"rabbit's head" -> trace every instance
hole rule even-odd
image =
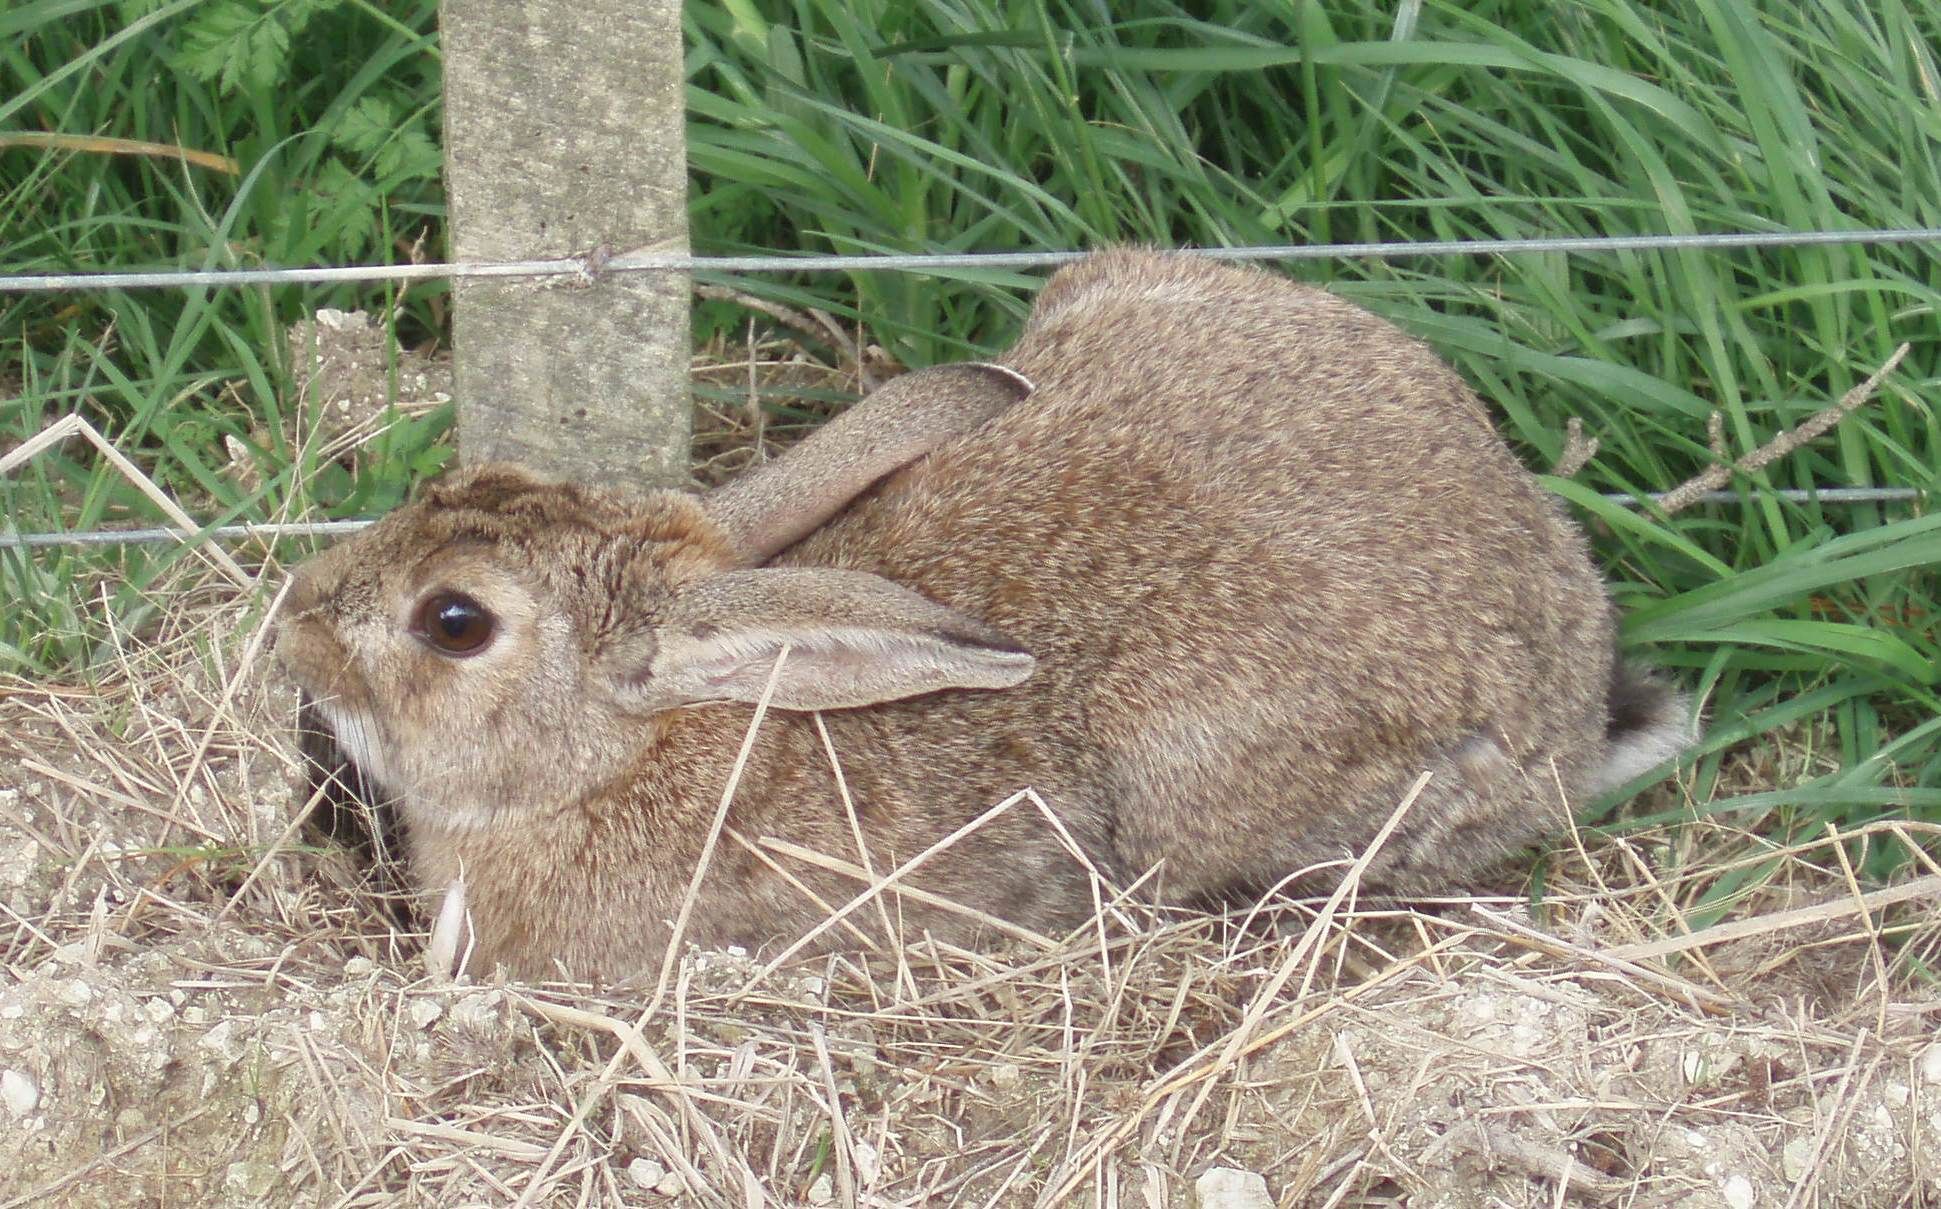
[[[879,477],[1020,398],[1028,386],[998,367],[956,366],[909,375],[871,397],[846,426],[706,498],[670,490],[636,493],[544,481],[514,467],[488,464],[457,472],[430,486],[419,499],[299,567],[284,607],[279,653],[353,762],[405,806],[413,827],[488,827],[502,812],[570,801],[620,775],[655,739],[655,719],[670,709],[709,702],[770,700],[776,708],[808,710],[871,704],[946,688],[1007,688],[1031,674],[1033,658],[987,626],[875,575],[844,570],[760,566]]]

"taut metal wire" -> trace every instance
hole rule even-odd
[[[1085,255],[1082,251],[781,256],[777,255],[720,256],[661,253],[643,249],[619,254],[596,251],[573,257],[507,261],[282,268],[84,272],[52,274],[0,273],[0,293],[149,288],[187,288],[273,284],[326,284],[369,281],[408,281],[479,277],[576,278],[589,283],[607,275],[637,272],[753,274],[768,273],[1024,269],[1058,265]],[[1837,245],[1873,245],[1941,242],[1941,227],[1844,230],[1780,230],[1638,235],[1276,245],[1252,247],[1178,249],[1185,253],[1232,260],[1398,259],[1558,252],[1576,254],[1648,251],[1718,250]]]
[[[0,550],[70,546],[124,545],[181,540],[197,536],[178,529],[156,527],[134,529],[0,534]],[[299,537],[340,536],[368,527],[376,517],[331,521],[228,525],[209,528],[202,535],[221,541],[271,540]],[[1754,498],[1776,498],[1793,503],[1849,504],[1915,502],[1929,494],[1920,488],[1890,487],[1837,488],[1771,490],[1757,493]],[[1741,502],[1741,494],[1730,491],[1712,491],[1699,496],[1700,502],[1726,504]],[[1643,499],[1658,500],[1666,493],[1652,493],[1643,497],[1622,493],[1607,493],[1602,497],[1616,503],[1635,506]]]

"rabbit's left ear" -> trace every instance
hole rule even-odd
[[[719,572],[683,591],[664,623],[600,661],[610,690],[631,708],[646,712],[712,701],[758,702],[780,658],[784,660],[770,702],[778,708],[807,711],[865,706],[945,689],[999,689],[1017,685],[1033,673],[1034,657],[979,621],[875,575],[856,571],[782,568]]]
[[[708,513],[734,543],[747,566],[761,564],[820,526],[871,484],[953,438],[975,430],[1031,395],[1032,384],[1015,370],[989,363],[961,363],[912,371],[893,380],[777,458],[715,489],[703,501]]]

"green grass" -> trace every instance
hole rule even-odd
[[[997,3],[984,0],[732,0],[687,7],[692,231],[697,251],[939,251],[1065,248],[1128,240],[1200,245],[1941,224],[1941,1],[1444,3]],[[1712,719],[1696,768],[1697,798],[1780,839],[1901,811],[1941,820],[1941,715],[1935,687],[1941,522],[1915,507],[1786,505],[1764,489],[1825,484],[1937,485],[1941,262],[1931,246],[1298,263],[1290,271],[1336,288],[1433,342],[1482,392],[1533,465],[1549,464],[1573,415],[1602,443],[1593,464],[1558,490],[1595,524],[1634,646],[1694,688]],[[432,5],[214,0],[202,5],[33,0],[0,13],[0,129],[147,139],[234,157],[240,173],[38,145],[0,150],[0,264],[12,270],[396,259],[413,239],[442,256],[442,209],[434,175],[439,73]],[[308,307],[351,304],[390,313],[413,342],[442,335],[439,286],[384,290],[142,292],[0,299],[0,337],[25,393],[0,405],[0,433],[19,437],[75,406],[209,515],[258,517],[289,505],[345,512],[397,492],[424,439],[362,467],[363,482],[320,476],[279,435],[290,384],[275,334]],[[735,284],[862,321],[894,354],[915,365],[1002,345],[1028,305],[1029,274],[956,270],[937,274],[797,275]],[[109,607],[138,622],[144,583],[175,553],[0,556],[13,599],[0,623],[0,659],[51,674],[85,666],[103,631],[91,584],[116,584]],[[1717,410],[1735,455],[1806,418],[1862,378],[1904,340],[1914,349],[1881,401],[1740,488],[1741,505],[1700,507],[1667,523],[1605,503],[1598,492],[1665,489],[1707,464],[1706,417]],[[86,458],[46,460],[0,491],[0,505],[22,530],[146,517],[142,503]],[[1752,794],[1716,790],[1728,750],[1776,738],[1823,747],[1835,771]],[[254,441],[265,487],[242,493],[221,474],[223,434]],[[708,303],[699,332],[739,324],[741,316]]]

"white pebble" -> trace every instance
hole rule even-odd
[[[670,1170],[655,1186],[654,1191],[660,1196],[671,1197],[678,1196],[685,1190],[685,1186],[680,1175]]]
[[[1743,1175],[1734,1173],[1724,1180],[1721,1189],[1721,1195],[1729,1209],[1752,1209],[1756,1201],[1756,1192],[1750,1179]]]
[[[1941,1040],[1930,1044],[1924,1051],[1920,1059],[1920,1073],[1923,1081],[1932,1084],[1941,1084]]]
[[[500,1031],[503,1027],[499,1010],[504,995],[495,990],[474,993],[461,998],[450,1005],[450,1018],[454,1026],[482,1034],[490,1034]]]
[[[226,1058],[234,1056],[231,1048],[235,1046],[237,1029],[234,1020],[224,1019],[211,1028],[199,1039],[198,1044],[203,1047],[217,1052]]]
[[[420,1029],[427,1028],[443,1014],[443,1007],[431,998],[419,998],[412,1001],[408,1013],[413,1023]]]
[[[859,1139],[852,1141],[852,1157],[861,1183],[866,1187],[875,1183],[880,1172],[881,1164],[880,1155],[876,1148],[868,1142]]]
[[[1214,1167],[1204,1172],[1195,1182],[1196,1201],[1201,1209],[1273,1209],[1275,1203],[1268,1192],[1264,1178],[1258,1174],[1230,1168]]]
[[[655,1190],[667,1173],[663,1165],[654,1160],[642,1157],[634,1159],[627,1167],[627,1174],[630,1180],[638,1186],[647,1190]]]
[[[1781,1164],[1783,1173],[1788,1180],[1797,1183],[1809,1170],[1817,1150],[1816,1138],[1810,1136],[1800,1136],[1785,1143],[1781,1153]]]
[[[1681,1074],[1684,1082],[1688,1085],[1695,1085],[1704,1081],[1709,1073],[1709,1066],[1703,1053],[1697,1050],[1686,1050],[1681,1055]]]
[[[835,1200],[835,1195],[832,1176],[826,1171],[816,1177],[807,1191],[806,1197],[808,1205],[818,1207],[832,1205]]]
[[[23,1118],[35,1110],[40,1100],[40,1090],[29,1076],[17,1070],[9,1069],[0,1072],[0,1102],[4,1102],[9,1113],[16,1118]]]
[[[226,1168],[223,1187],[233,1202],[260,1203],[266,1200],[278,1182],[279,1170],[274,1164],[261,1160],[243,1160],[232,1163]]]

